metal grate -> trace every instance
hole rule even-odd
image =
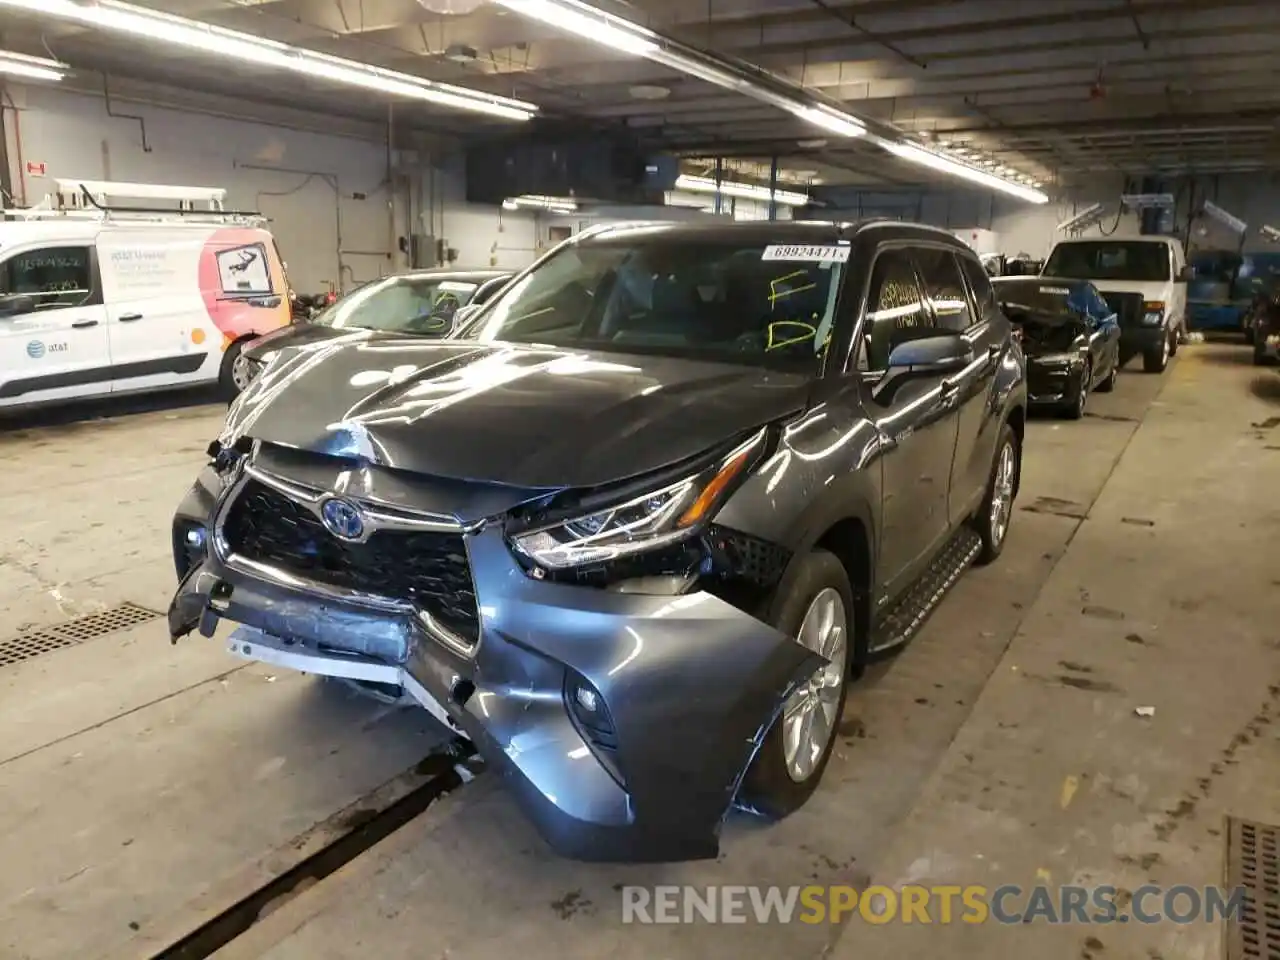
[[[57,649],[75,645],[161,617],[163,614],[130,602],[109,609],[83,616],[55,625],[32,629],[0,642],[0,667],[12,665]]]
[[[1239,919],[1227,921],[1225,960],[1280,960],[1280,827],[1232,818],[1227,819],[1227,892],[1243,888],[1244,896]]]

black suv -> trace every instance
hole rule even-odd
[[[402,691],[467,738],[504,774],[525,809],[555,848],[581,858],[668,859],[715,856],[720,823],[733,803],[773,818],[787,815],[811,796],[826,766],[849,679],[869,656],[907,641],[966,566],[1001,554],[1018,485],[1026,404],[1024,359],[976,255],[947,232],[894,222],[855,223],[635,224],[586,231],[539,260],[445,340],[392,334],[283,347],[234,404],[206,467],[174,519],[174,550],[180,584],[168,617],[174,639],[198,628],[208,637],[223,618],[240,624],[228,645],[236,655]]]

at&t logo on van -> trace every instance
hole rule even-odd
[[[59,353],[68,351],[69,345],[65,342],[46,343],[42,341],[34,340],[27,343],[26,348],[26,352],[30,359],[41,359],[48,353]]]

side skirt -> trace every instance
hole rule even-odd
[[[981,542],[977,534],[966,525],[955,534],[920,577],[909,587],[897,601],[880,616],[872,629],[868,652],[872,655],[881,654],[905,644],[917,633],[967,568],[974,562],[981,550]]]

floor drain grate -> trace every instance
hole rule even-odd
[[[161,613],[130,602],[112,608],[80,617],[59,624],[25,631],[11,638],[0,641],[0,667],[12,665],[57,649],[75,645],[161,617]]]
[[[1239,920],[1227,922],[1225,960],[1280,960],[1280,827],[1228,817],[1227,844],[1227,892],[1244,889],[1243,904]]]

